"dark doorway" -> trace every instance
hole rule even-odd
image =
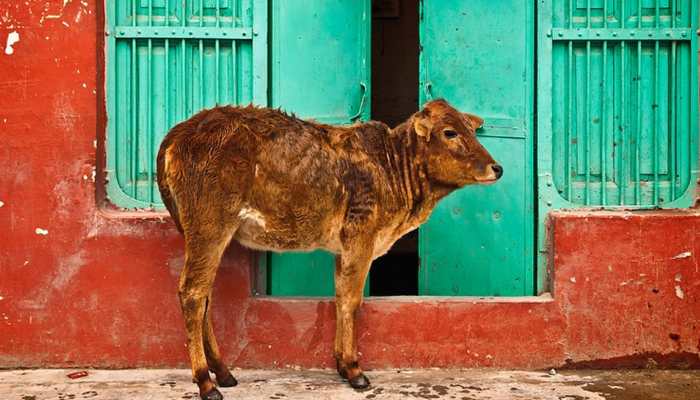
[[[419,35],[418,0],[373,0],[372,43],[372,119],[382,121],[393,127],[404,121],[418,109],[419,68]],[[418,271],[419,267],[418,246],[418,231],[415,230],[406,235],[397,242],[387,254],[374,261],[370,274],[370,296],[418,295]]]

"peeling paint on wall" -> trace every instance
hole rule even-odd
[[[52,287],[58,290],[65,288],[72,279],[85,264],[84,251],[82,250],[60,261],[57,271],[51,283]]]
[[[15,31],[13,31],[9,33],[7,38],[5,50],[5,54],[10,55],[14,54],[14,49],[12,46],[18,42],[20,41],[20,39],[19,34]]]
[[[62,17],[66,7],[71,1],[72,0],[63,0],[63,3],[61,9],[58,13],[47,14],[43,14],[39,22],[40,22],[41,25],[46,20],[55,19],[59,19]],[[45,12],[48,10],[46,9],[43,11]]]
[[[75,110],[71,101],[71,95],[66,92],[62,92],[54,97],[53,106],[54,120],[57,127],[66,132],[73,132],[75,123],[78,120],[79,116]]]
[[[681,259],[690,257],[693,254],[689,251],[686,251],[681,253],[671,258],[674,259]]]
[[[49,231],[48,230],[37,227],[35,230],[35,233],[38,235],[48,235]]]
[[[684,299],[684,293],[680,285],[676,285],[675,287],[675,291],[676,297],[678,297],[680,299]]]

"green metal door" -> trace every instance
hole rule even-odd
[[[539,249],[546,256],[544,218],[552,209],[580,207],[625,208],[689,207],[694,200],[698,163],[698,86],[697,54],[698,0],[549,0],[539,5],[538,82],[538,144],[540,232]],[[544,287],[544,256],[539,259],[538,287]]]
[[[316,0],[272,0],[271,5],[271,105],[295,113],[299,116],[333,124],[348,124],[357,119],[368,119],[370,110],[370,1]],[[268,268],[268,294],[280,296],[334,296],[333,278],[335,261],[333,255],[321,250],[309,253],[269,253],[267,258]]]
[[[478,132],[480,140],[504,169],[503,178],[494,185],[468,187],[451,194],[438,205],[428,222],[419,229],[419,252],[420,256],[419,295],[532,295],[534,291],[533,281],[534,249],[533,141],[534,57],[534,3],[517,0],[487,1],[451,0],[447,1],[422,1],[420,34],[422,50],[420,64],[421,83],[420,96],[421,104],[432,98],[444,98],[461,110],[483,116],[486,125]]]

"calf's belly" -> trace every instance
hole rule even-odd
[[[322,249],[337,253],[341,251],[339,235],[343,223],[331,213],[310,216],[301,214],[291,215],[267,212],[249,206],[241,209],[239,215],[241,219],[240,225],[233,238],[246,247],[259,250],[283,252],[288,251],[310,251],[318,249]]]

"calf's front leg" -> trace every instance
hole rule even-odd
[[[356,315],[358,308],[362,302],[363,290],[372,259],[372,246],[355,246],[352,250],[344,252],[336,264],[335,277],[336,299],[336,323],[335,354],[337,369],[339,374],[348,381],[351,386],[356,389],[365,389],[371,384],[358,364],[356,337]]]

